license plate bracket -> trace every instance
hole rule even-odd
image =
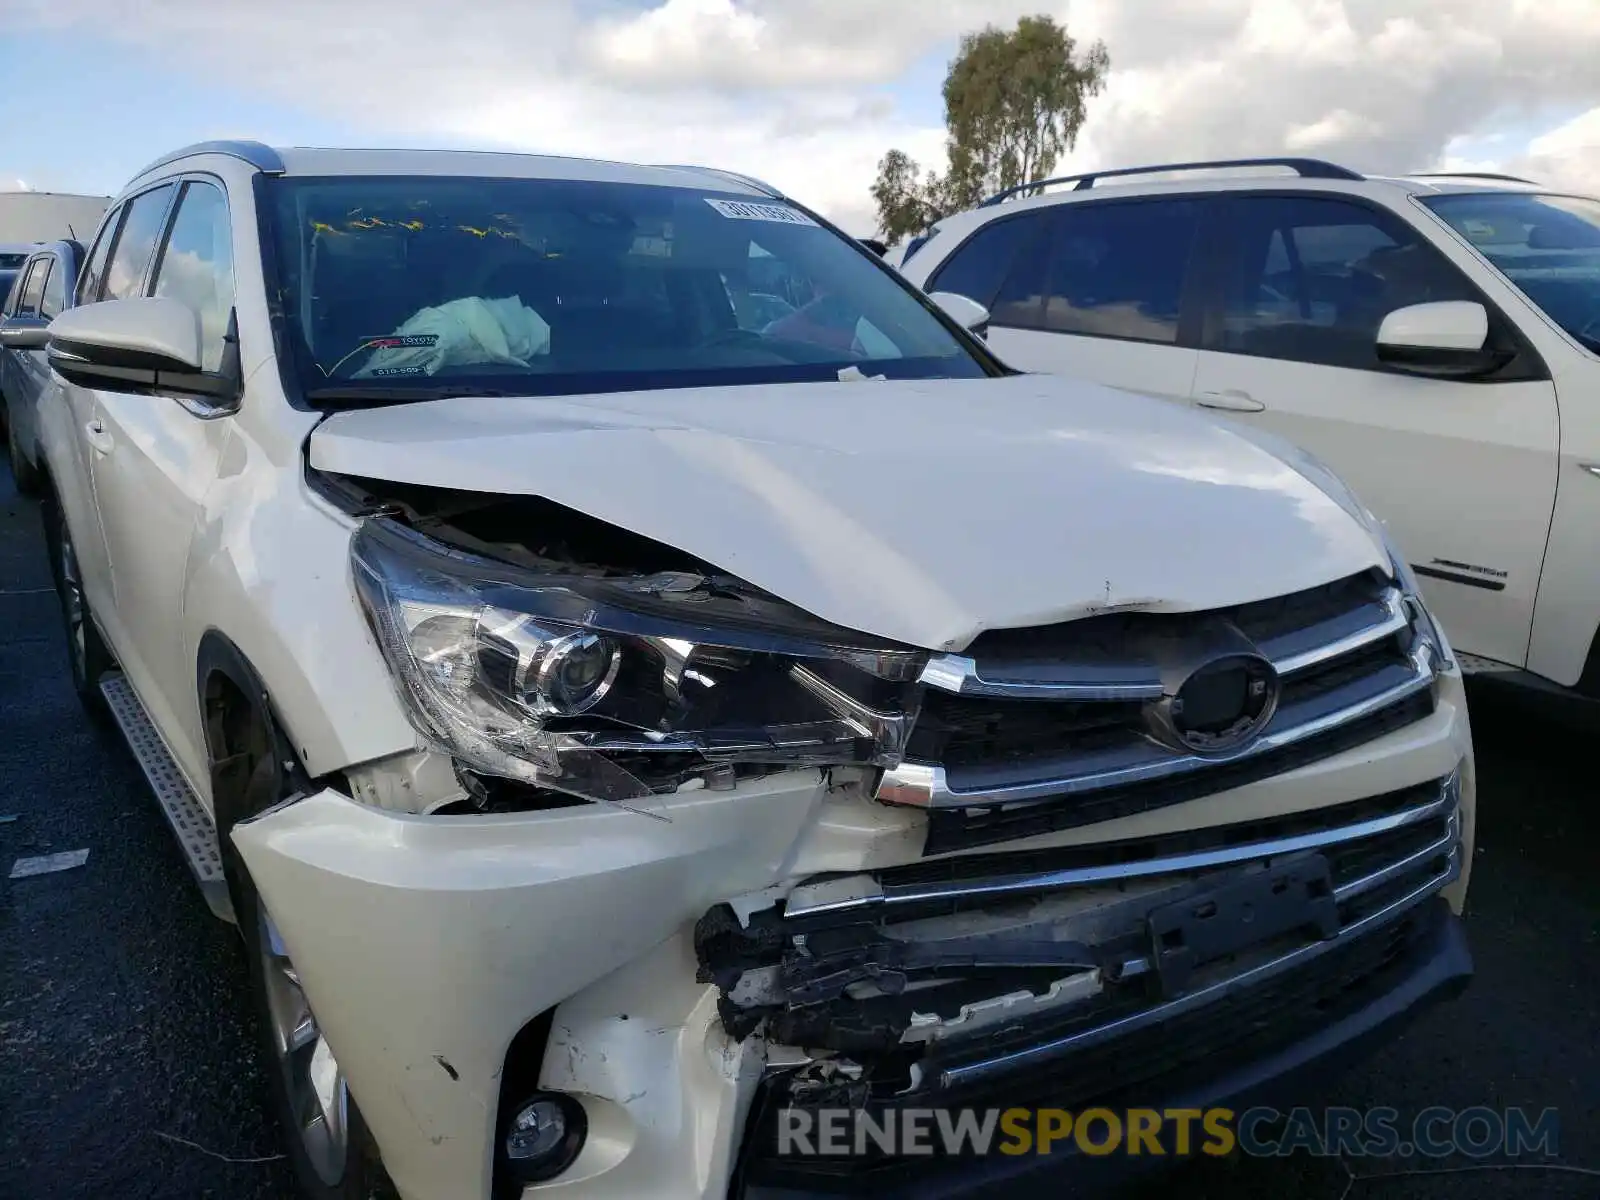
[[[1337,934],[1340,922],[1328,860],[1318,853],[1278,863],[1190,897],[1158,907],[1146,916],[1153,964],[1165,996],[1185,991],[1192,971],[1206,963],[1276,937],[1303,929],[1325,939]]]

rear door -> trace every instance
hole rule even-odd
[[[1329,464],[1384,522],[1419,575],[1426,598],[1459,650],[1523,666],[1556,487],[1558,432],[1555,390],[1543,363],[1492,304],[1460,271],[1395,213],[1356,198],[1323,194],[1232,194],[1220,201],[1206,241],[1216,250],[1206,279],[1202,342],[1193,389],[1196,404],[1226,408],[1230,417],[1280,434]],[[1491,338],[1518,352],[1510,364],[1489,377],[1464,381],[1421,377],[1386,366],[1376,358],[1376,333],[1384,315],[1406,305],[1445,300],[1483,302],[1491,311]]]
[[[1193,196],[1080,201],[1035,208],[986,224],[931,275],[925,290],[959,292],[989,306],[992,313],[990,343],[1008,363],[1025,370],[1060,374],[1187,402],[1195,370],[1197,325],[1188,302],[1190,273],[1204,201]]]

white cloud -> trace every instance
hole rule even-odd
[[[1600,121],[1600,4],[1593,0],[659,0],[579,4],[579,0],[484,0],[469,6],[433,0],[284,0],[251,6],[196,0],[0,0],[0,28],[45,25],[133,41],[187,73],[216,62],[221,79],[358,127],[414,131],[419,138],[638,160],[705,162],[766,177],[862,233],[871,226],[869,188],[876,160],[893,145],[934,166],[942,156],[942,131],[897,109],[889,85],[914,62],[949,52],[960,33],[1036,11],[1052,12],[1082,41],[1106,40],[1114,69],[1068,168],[1289,152],[1317,154],[1377,172],[1422,169],[1446,163],[1454,145],[1510,127],[1538,129],[1547,114],[1588,113],[1507,156],[1569,186],[1597,187],[1593,130]],[[129,103],[161,104],[156,88]],[[76,140],[91,145],[93,130],[74,131]]]
[[[1561,188],[1600,196],[1600,105],[1530,142],[1526,153],[1510,164],[1511,169],[1528,177]]]

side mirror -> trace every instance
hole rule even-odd
[[[73,384],[103,390],[138,393],[166,392],[213,397],[226,397],[237,390],[237,382],[222,375],[208,375],[201,370],[199,317],[190,307],[172,298],[150,297],[104,301],[66,310],[50,323],[49,363],[54,371]]]
[[[886,243],[878,239],[872,238],[864,238],[859,240],[864,247],[881,257],[887,254],[888,247]]]
[[[991,314],[985,306],[965,296],[951,292],[940,291],[929,294],[929,298],[949,316],[978,337],[986,337]]]
[[[1382,321],[1377,336],[1377,354],[1380,361],[1398,369],[1424,375],[1459,378],[1487,374],[1506,364],[1512,354],[1487,347],[1489,328],[1488,313],[1481,303],[1466,301],[1442,301],[1414,305],[1391,311]]]
[[[32,350],[45,348],[49,342],[48,322],[32,316],[14,316],[0,322],[0,347],[18,350]]]

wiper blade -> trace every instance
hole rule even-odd
[[[514,394],[502,390],[468,386],[398,387],[325,386],[309,389],[305,394],[306,400],[312,403],[345,404],[359,405],[364,404],[380,405],[470,397],[502,397]]]

